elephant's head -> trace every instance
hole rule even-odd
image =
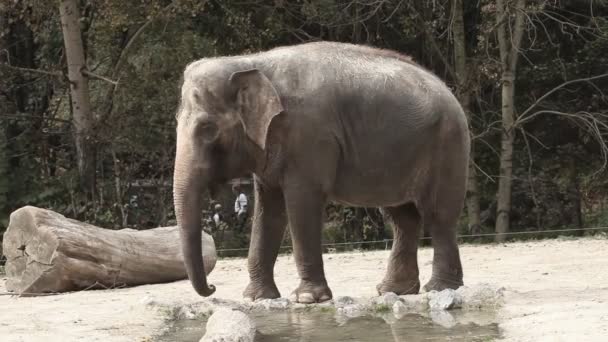
[[[188,67],[185,72],[180,107],[177,114],[177,144],[174,177],[174,201],[177,223],[179,227],[184,260],[188,276],[195,290],[202,296],[210,296],[215,290],[214,285],[208,285],[204,269],[201,246],[201,194],[206,189],[212,190],[219,185],[231,179],[249,174],[263,163],[270,124],[274,117],[283,111],[280,99],[270,80],[258,69],[232,68],[216,62],[198,62]]]

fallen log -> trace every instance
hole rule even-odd
[[[163,227],[142,231],[130,229],[112,230],[100,228],[86,223],[67,218],[55,212],[30,206],[26,206],[13,212],[10,217],[10,222],[3,238],[3,252],[6,258],[7,290],[22,295],[69,291],[98,288],[107,288],[169,282],[187,278],[181,251],[178,226]],[[203,232],[203,251],[205,271],[208,275],[214,268],[217,257],[213,237]]]

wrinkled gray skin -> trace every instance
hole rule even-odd
[[[190,64],[185,70],[181,104],[178,111],[177,144],[174,181],[174,200],[187,272],[195,290],[204,297],[212,294],[216,289],[207,283],[201,256],[201,193],[233,178],[254,174],[255,186],[255,206],[248,263],[250,282],[243,294],[250,300],[280,297],[273,278],[273,269],[287,223],[291,232],[296,263],[301,282],[292,295],[292,299],[305,303],[325,301],[333,297],[324,273],[321,249],[321,237],[324,209],[329,200],[355,206],[382,207],[394,223],[395,240],[384,279],[377,287],[378,293],[391,292],[399,294],[417,293],[420,287],[417,260],[417,244],[422,224],[432,233],[434,251],[432,279],[425,285],[426,290],[456,288],[464,283],[454,225],[463,207],[470,144],[466,118],[457,100],[443,82],[405,57],[394,52],[347,44],[319,42],[275,49],[253,55],[205,59]]]

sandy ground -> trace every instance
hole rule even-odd
[[[506,303],[497,315],[505,340],[522,341],[608,341],[608,238],[585,238],[573,240],[563,239],[481,246],[463,245],[461,251],[465,273],[465,285],[488,283],[506,288]],[[20,298],[13,296],[0,296],[0,341],[148,341],[164,327],[166,315],[143,304],[151,298],[178,303],[190,303],[200,301],[186,280],[174,283],[113,290],[90,291],[35,298]],[[335,296],[370,297],[375,296],[375,285],[383,277],[388,251],[339,254],[328,254],[324,256],[327,278]],[[239,300],[248,280],[245,259],[220,260],[209,279],[218,289],[214,297]],[[283,256],[278,259],[275,275],[279,289],[285,297],[299,283],[292,256]],[[432,249],[422,248],[419,255],[422,282],[430,278]],[[0,291],[4,292],[4,278],[0,283]]]

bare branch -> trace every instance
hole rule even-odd
[[[418,24],[418,27],[423,31],[425,35],[428,39],[432,48],[436,54],[440,59],[445,67],[448,73],[453,80],[458,83],[459,78],[453,68],[451,63],[447,59],[437,43],[434,36],[430,31],[427,24],[421,14],[413,5],[409,4],[409,8],[414,12],[415,16],[415,20]]]
[[[476,169],[482,173],[486,178],[493,183],[495,183],[495,182],[494,178],[484,171],[478,164],[473,161],[472,162],[472,163]]]
[[[35,73],[53,76],[58,77],[63,77],[64,75],[63,73],[55,71],[48,71],[37,69],[27,68],[23,67],[19,67],[7,64],[8,63],[1,63],[0,66],[19,71]]]
[[[122,67],[126,60],[126,56],[131,49],[134,43],[151,23],[155,21],[158,17],[152,17],[138,28],[136,32],[131,37],[125,46],[121,51],[110,76],[111,79],[119,79],[118,75]],[[113,86],[108,91],[105,97],[108,101],[106,108],[100,115],[99,121],[101,121],[110,116],[113,110],[113,99],[118,89],[118,81],[112,81]],[[160,12],[161,16],[165,14],[174,6],[174,2],[171,3],[163,8]]]
[[[541,110],[530,115],[526,121],[542,114],[548,114],[565,117],[581,123],[592,135],[599,145],[602,158],[602,166],[594,174],[602,172],[608,163],[608,145],[603,136],[608,134],[608,124],[596,117],[598,116],[606,118],[608,114],[598,113],[592,113],[585,111],[581,111],[574,113],[568,113],[555,110]]]
[[[47,117],[31,115],[20,113],[16,113],[18,114],[4,114],[0,115],[0,117],[4,117],[10,119],[14,119],[18,120],[25,119],[36,119],[48,121],[52,121],[65,123],[69,124],[73,123],[69,120],[61,119],[59,118]]]
[[[590,77],[577,79],[568,81],[561,84],[552,89],[536,100],[536,101],[520,114],[514,124],[514,126],[520,125],[531,120],[534,117],[540,112],[535,113],[526,118],[527,113],[528,114],[544,100],[552,94],[568,85],[576,83],[586,82],[590,82],[599,79],[603,78],[608,77],[608,73],[602,74]]]
[[[118,81],[114,81],[106,77],[99,75],[96,74],[86,69],[82,70],[82,73],[93,78],[94,78],[105,81],[114,85],[115,86],[119,85],[118,84]]]

